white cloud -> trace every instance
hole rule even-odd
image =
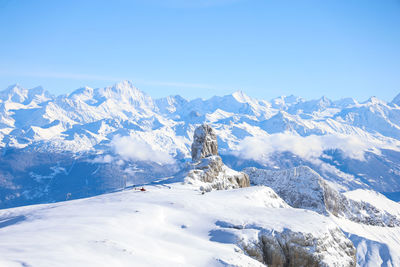
[[[97,163],[111,163],[113,161],[113,157],[109,155],[104,155],[106,156],[101,156],[97,157],[90,162]]]
[[[161,150],[155,149],[147,143],[132,136],[128,136],[120,137],[122,136],[117,136],[113,138],[111,145],[116,153],[126,160],[141,161],[148,161],[155,162],[161,164],[170,164],[174,163],[173,157],[166,152]]]
[[[247,137],[240,143],[238,151],[235,152],[236,155],[246,159],[263,160],[267,160],[272,153],[289,151],[296,155],[305,159],[312,160],[318,159],[322,155],[325,150],[336,149],[342,150],[345,156],[352,159],[365,160],[364,155],[367,150],[372,150],[376,153],[380,153],[376,146],[365,140],[361,140],[357,137],[344,135],[324,135],[322,136],[312,135],[304,137],[285,133],[280,133],[267,136],[255,137]]]

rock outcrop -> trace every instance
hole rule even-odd
[[[390,226],[388,227],[400,226],[400,217],[397,216],[375,206],[371,203],[363,200],[357,201],[349,198],[335,189],[315,171],[306,166],[301,166],[290,169],[275,171],[253,168],[247,168],[243,171],[249,175],[251,183],[258,185],[265,185],[272,188],[275,192],[291,206],[297,208],[309,209],[325,215],[332,214],[337,217],[345,218],[358,223],[377,226]]]
[[[218,148],[217,137],[212,127],[206,124],[203,124],[195,129],[193,138],[193,142],[191,147],[192,161],[197,161],[204,158],[215,155],[218,155]]]
[[[318,267],[322,266],[326,267],[335,266],[356,266],[356,250],[351,241],[347,239],[341,231],[338,229],[331,229],[325,233],[320,237],[316,237],[310,233],[294,232],[289,229],[285,229],[281,232],[275,231],[261,231],[255,241],[250,245],[244,243],[240,244],[246,253],[256,259],[271,267],[280,267],[284,266],[291,267],[296,267],[301,266],[306,267]]]
[[[190,165],[190,169],[184,181],[191,184],[199,185],[202,191],[210,191],[213,189],[221,190],[222,189],[226,189],[246,187],[250,186],[250,183],[248,175],[242,172],[238,172],[231,169],[224,164],[223,163],[221,158],[218,154],[218,148],[217,137],[213,129],[208,124],[204,124],[197,127],[194,132],[192,147],[192,162]]]
[[[266,221],[258,222],[235,224],[218,221],[219,233],[227,236],[231,236],[235,243],[249,256],[259,261],[268,266],[277,267],[302,267],[316,266],[331,267],[329,266],[345,267],[356,266],[356,250],[353,244],[338,227],[328,220],[324,220],[324,216],[302,210],[293,211],[291,215],[297,215],[296,219],[287,221],[286,227],[281,227],[273,224],[274,219],[281,217],[280,210],[275,210],[276,217]],[[302,228],[302,220],[310,221],[303,226]],[[312,226],[312,222],[318,222],[319,225]]]

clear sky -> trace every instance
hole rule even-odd
[[[227,94],[240,89],[251,96],[268,99],[281,95],[295,94],[309,99],[324,96],[334,99],[350,96],[362,101],[373,95],[385,100],[390,100],[400,92],[400,0],[320,0],[316,1],[296,0],[194,0],[82,1],[0,0],[0,89],[16,83],[28,88],[40,85],[55,94],[67,93],[82,86],[101,87],[110,85],[120,80],[131,80],[138,88],[155,97],[179,94],[187,98],[204,97]]]

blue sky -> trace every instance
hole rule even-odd
[[[54,94],[67,93],[82,86],[103,87],[125,79],[130,80],[139,88],[154,97],[178,94],[190,98],[227,94],[239,89],[251,96],[268,99],[281,95],[295,94],[307,98],[318,98],[323,95],[333,99],[349,96],[364,100],[373,95],[390,101],[400,90],[400,0],[334,0],[330,1],[282,0],[202,0],[80,1],[0,0],[0,89],[16,83],[28,88],[41,85]]]

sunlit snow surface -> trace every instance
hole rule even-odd
[[[0,92],[0,209],[36,203],[48,203],[92,196],[116,191],[134,185],[146,184],[149,191],[141,192],[133,190],[66,202],[0,210],[0,266],[205,266],[260,266],[259,262],[247,257],[236,243],[237,238],[250,238],[256,229],[232,230],[228,225],[255,225],[264,229],[302,231],[316,235],[339,226],[358,249],[358,263],[362,266],[400,266],[400,235],[397,227],[368,226],[333,217],[324,217],[313,212],[290,208],[268,188],[258,187],[201,194],[192,188],[169,183],[167,178],[184,169],[189,158],[194,127],[201,123],[207,122],[216,130],[221,157],[226,164],[236,170],[253,166],[273,170],[281,170],[304,165],[310,167],[334,187],[351,199],[369,202],[381,210],[400,215],[398,204],[371,190],[379,191],[395,198],[400,190],[400,94],[390,103],[373,97],[362,103],[350,98],[334,101],[324,98],[309,101],[293,96],[283,96],[269,101],[252,98],[239,91],[226,96],[203,99],[186,100],[177,95],[154,100],[126,81],[109,87],[96,89],[85,87],[66,95],[53,96],[40,87],[27,90],[17,85]]]
[[[288,229],[294,232],[310,233],[316,237],[324,235],[328,231],[337,228],[330,218],[322,216],[310,211],[291,208],[270,189],[266,187],[253,187],[234,190],[218,191],[202,194],[190,186],[172,184],[172,187],[148,187],[146,192],[132,190],[73,201],[22,207],[0,211],[0,260],[1,266],[130,266],[262,266],[262,264],[246,255],[236,243],[239,237],[252,237],[257,229],[280,231]],[[325,262],[341,262],[340,256],[335,258],[326,257]],[[229,228],[229,224],[243,226],[244,230]]]

